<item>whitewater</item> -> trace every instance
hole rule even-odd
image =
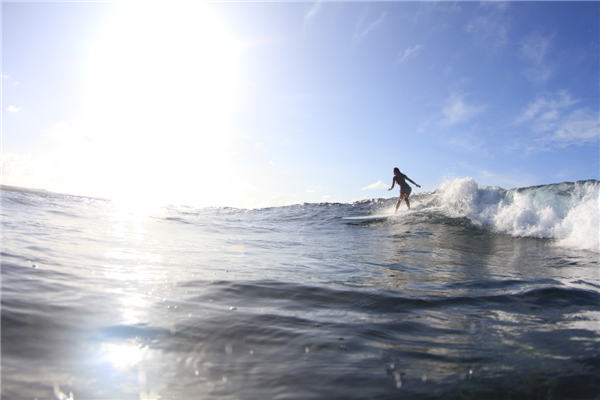
[[[570,247],[600,251],[600,186],[597,180],[539,186],[509,190],[496,187],[480,187],[471,177],[444,183],[433,196],[426,196],[425,201],[435,203],[439,211],[453,217],[467,217],[473,224],[489,227],[494,231],[520,237],[530,237],[555,239],[557,244]]]
[[[469,177],[446,182],[434,191],[413,194],[409,211],[403,203],[394,216],[395,198],[250,209],[167,206],[149,212],[108,200],[4,187],[1,192],[1,397],[8,399],[418,399],[438,398],[587,399],[598,398],[600,369],[600,181],[590,180],[511,189],[482,186]]]

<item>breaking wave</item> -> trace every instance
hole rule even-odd
[[[498,187],[480,187],[476,181],[468,177],[445,182],[438,190],[430,194],[426,194],[420,199],[421,209],[435,209],[451,217],[468,217],[474,224],[488,227],[497,232],[520,237],[551,238],[556,240],[557,245],[596,251],[600,251],[600,182],[596,180],[570,182],[506,190]]]

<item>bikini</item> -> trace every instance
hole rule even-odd
[[[400,186],[400,192],[403,193],[409,193],[413,190],[412,189],[405,181],[405,177],[404,175],[400,175],[402,176],[397,180]]]

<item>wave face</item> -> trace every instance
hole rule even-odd
[[[600,181],[594,180],[555,184],[507,190],[495,187],[480,187],[472,178],[463,178],[444,183],[437,191],[421,200],[434,207],[422,207],[421,210],[437,210],[453,217],[467,217],[475,224],[489,227],[495,231],[515,236],[555,239],[557,244],[569,247],[600,251]]]
[[[598,241],[598,181],[587,181],[508,190],[481,186],[467,178],[447,182],[434,192],[413,195],[409,212],[404,204],[394,216],[395,198],[350,203],[303,204],[250,210],[169,206],[148,213],[103,200],[2,187],[1,312],[1,399],[278,399],[464,399],[597,398],[600,391],[600,291]]]

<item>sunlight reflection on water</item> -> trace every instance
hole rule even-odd
[[[134,342],[128,342],[124,343],[103,343],[99,350],[98,362],[101,364],[108,364],[120,371],[125,371],[137,366],[143,359],[149,347],[146,346],[141,346]]]

